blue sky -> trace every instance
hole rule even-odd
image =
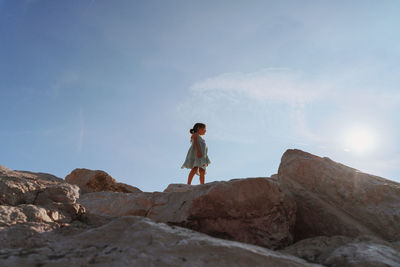
[[[103,169],[116,179],[148,191],[162,191],[169,183],[186,183],[188,170],[180,169],[189,146],[189,130],[195,122],[207,123],[206,139],[212,164],[208,167],[206,181],[224,180],[271,175],[277,172],[281,156],[288,148],[298,148],[382,177],[400,181],[399,115],[400,109],[400,45],[400,5],[397,1],[191,1],[69,0],[0,0],[0,164],[13,169],[47,172],[63,178],[75,168]]]

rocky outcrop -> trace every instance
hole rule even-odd
[[[78,185],[80,189],[82,194],[93,192],[108,191],[120,192],[127,193],[136,193],[143,192],[137,188],[123,183],[119,183],[107,173],[103,171],[98,170],[80,169],[75,169],[68,175],[67,175],[65,179],[67,183]]]
[[[321,236],[300,241],[293,245],[281,251],[297,257],[302,258],[310,262],[321,264],[327,266],[350,266],[354,267],[377,266],[400,266],[400,248],[394,244],[369,236],[361,236],[356,238],[352,238],[341,236],[337,236],[329,237]]]
[[[246,244],[218,239],[199,233],[179,227],[172,227],[162,223],[157,223],[142,217],[128,216],[115,219],[99,227],[89,229],[83,229],[73,225],[63,229],[43,235],[34,241],[30,240],[28,244],[15,249],[1,243],[0,262],[2,266],[87,266],[91,265],[98,266],[228,266],[285,266],[289,267],[302,266],[316,266],[293,256]]]
[[[1,165],[0,171],[0,242],[17,247],[23,245],[27,237],[62,227],[76,220],[81,219],[85,212],[84,207],[75,202],[79,195],[79,187],[66,183],[61,179],[49,174],[17,171],[12,171]]]
[[[296,206],[293,200],[282,192],[277,184],[266,178],[234,179],[228,182],[216,182],[195,186],[174,185],[169,187],[165,192],[128,194],[105,192],[86,194],[79,199],[79,203],[86,207],[90,213],[117,217],[131,215],[144,216],[158,222],[163,222],[188,228],[217,237],[254,244],[270,248],[277,248],[286,246],[292,243],[293,239],[292,234],[295,220]]]
[[[13,171],[1,166],[0,171],[0,266],[85,266],[89,265],[112,266],[202,266],[206,265],[233,266],[261,265],[266,266],[313,266],[299,258],[255,246],[215,238],[183,228],[154,222],[147,218],[131,216],[108,218],[94,214],[86,214],[82,205],[75,203],[79,197],[79,188],[51,175]],[[192,202],[195,195],[217,199],[214,195],[226,191],[232,193],[229,197],[233,198],[233,193],[238,200],[231,200],[232,204],[220,203],[227,209],[226,214],[234,214],[233,203],[241,203],[237,209],[249,208],[248,212],[256,212],[264,198],[259,195],[244,206],[245,200],[249,194],[246,183],[237,181],[233,191],[230,184],[203,187],[208,193],[199,190],[181,191],[180,186],[170,187],[170,193],[146,193],[132,194],[106,191],[86,194],[82,197],[94,195],[102,196],[110,200],[125,200],[114,207],[108,207],[108,213],[117,207],[124,207],[126,200],[142,194],[142,198],[135,198],[136,207],[142,206],[149,217],[169,220],[174,216],[167,210],[179,204],[182,208],[185,203],[179,202],[182,198]],[[279,189],[274,198],[273,202],[286,201],[284,197],[279,198]],[[269,187],[260,180],[255,182],[250,188],[264,184],[264,189]],[[161,201],[168,203],[165,210],[161,209]],[[130,211],[120,211],[121,215],[127,215]],[[268,218],[258,218],[262,221],[268,221]],[[214,212],[217,207],[216,201],[213,208]],[[270,188],[271,195],[276,189]],[[202,202],[197,198],[202,209]],[[249,214],[246,219],[252,219]]]
[[[300,240],[308,237],[341,235],[351,237],[362,235],[369,235],[379,237],[391,241],[400,240],[400,184],[375,176],[367,174],[335,162],[327,158],[323,158],[298,150],[287,150],[283,156],[278,173],[278,180],[282,188],[293,196],[297,204],[297,211],[295,233],[296,240]]]
[[[85,266],[89,265],[104,266],[318,266],[400,266],[400,184],[361,172],[328,159],[297,150],[289,150],[283,155],[278,174],[268,178],[252,178],[210,183],[196,186],[172,184],[162,192],[146,193],[136,188],[118,183],[105,172],[77,169],[66,177],[67,182],[50,174],[16,171],[0,166],[0,266]],[[273,252],[266,248],[281,249]]]
[[[63,183],[63,180],[52,175],[43,173],[37,173],[22,171],[13,171],[4,166],[0,166],[0,204],[4,204],[13,205],[33,203],[36,199],[39,193],[40,193],[48,187],[57,186],[61,183]],[[75,200],[77,197],[77,190],[71,188],[72,192],[75,190]]]

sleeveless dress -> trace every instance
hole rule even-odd
[[[192,143],[188,151],[185,161],[182,166],[181,168],[186,168],[191,169],[194,167],[199,167],[205,170],[206,172],[206,169],[207,165],[211,163],[208,157],[208,148],[206,144],[204,139],[199,135],[198,134],[197,143],[198,141],[198,146],[201,152],[202,156],[203,157],[199,158],[198,159],[196,150],[193,139],[191,142]],[[200,175],[199,169],[198,168],[196,175]]]

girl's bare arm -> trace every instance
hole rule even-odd
[[[200,148],[199,148],[197,140],[198,140],[198,134],[194,134],[193,136],[193,140],[197,154],[197,157],[200,158],[202,157],[202,154]]]

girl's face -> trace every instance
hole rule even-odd
[[[199,128],[198,131],[199,136],[200,135],[204,135],[206,132],[206,127],[202,128]]]

